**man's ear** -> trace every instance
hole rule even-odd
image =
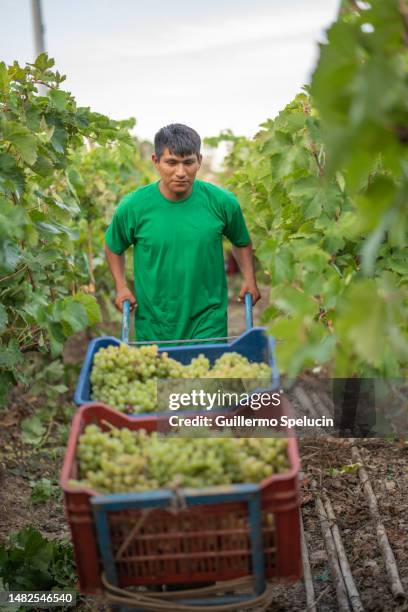
[[[151,158],[154,165],[157,167],[157,166],[159,162],[159,161],[155,153],[153,153]]]
[[[202,154],[199,154],[197,157],[199,166],[201,166],[203,157]]]

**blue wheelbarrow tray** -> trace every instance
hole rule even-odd
[[[267,392],[276,391],[279,387],[279,375],[276,363],[275,352],[275,340],[266,334],[266,327],[252,327],[252,306],[251,297],[248,293],[245,297],[246,317],[247,330],[231,342],[219,343],[205,343],[181,346],[162,346],[158,348],[159,353],[166,352],[170,358],[174,359],[184,365],[188,365],[192,359],[202,354],[210,360],[210,366],[214,365],[215,361],[225,353],[235,352],[245,357],[251,362],[268,364],[272,371],[270,384],[261,390]],[[75,403],[79,406],[94,401],[91,397],[91,385],[90,378],[95,354],[100,350],[109,346],[119,346],[124,341],[112,336],[102,336],[92,340],[89,344],[79,377],[74,396]],[[130,303],[124,303],[124,316],[122,326],[122,336],[128,344]],[[132,415],[136,417],[156,415],[161,416],[168,415],[170,412],[154,413],[150,412],[146,413],[139,412]],[[257,389],[253,393],[261,391]],[[187,414],[188,410],[182,413]]]

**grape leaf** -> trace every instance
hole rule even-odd
[[[4,136],[5,140],[10,142],[15,148],[17,152],[27,164],[31,165],[34,164],[37,158],[37,151],[38,143],[36,135],[31,132],[25,126],[13,121],[6,121],[3,127]]]
[[[88,325],[91,326],[102,321],[100,308],[95,297],[91,295],[79,292],[72,297],[75,301],[80,303],[85,309],[87,315],[88,321]]]

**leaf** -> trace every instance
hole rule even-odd
[[[82,330],[87,327],[88,321],[87,311],[84,306],[73,299],[65,303],[64,309],[61,314],[61,316],[64,332],[67,336]]]
[[[35,163],[32,168],[34,172],[38,174],[43,177],[51,176],[55,170],[54,166],[50,159],[42,155],[39,155]]]
[[[43,477],[38,481],[31,481],[30,486],[32,487],[31,498],[32,503],[35,504],[42,503],[48,501],[51,497],[54,491],[54,487],[49,479]]]
[[[386,230],[389,223],[389,215],[384,215],[381,222],[365,241],[361,249],[362,261],[362,270],[367,276],[371,276],[374,274],[375,266],[375,262],[379,248],[384,239]]]
[[[15,366],[23,361],[23,356],[15,339],[9,341],[7,346],[1,346],[0,355],[0,365],[7,368],[11,368]]]
[[[77,292],[73,297],[75,301],[80,303],[85,309],[87,315],[88,321],[88,325],[91,326],[102,321],[101,311],[99,306],[95,297],[81,292]]]
[[[321,273],[326,267],[331,258],[329,254],[316,245],[311,244],[306,246],[299,246],[296,250],[296,254],[299,260],[306,269],[317,273]]]
[[[61,394],[65,393],[70,389],[64,384],[57,384],[52,387],[52,392],[57,394]]]
[[[83,178],[77,168],[73,167],[70,167],[67,171],[67,177],[69,181],[75,189],[83,186],[84,184]]]
[[[4,583],[9,590],[35,590],[39,591],[50,590],[56,587],[72,587],[75,583],[75,573],[73,559],[72,546],[65,540],[47,540],[36,530],[31,526],[20,532],[10,535],[6,543],[0,546],[0,563],[1,573]]]
[[[298,316],[291,318],[281,318],[268,327],[268,331],[279,341],[277,347],[277,358],[280,370],[284,372],[290,371],[291,362],[294,354],[295,354],[299,351],[299,347],[303,344],[305,337],[305,330],[302,316]]]
[[[271,301],[287,314],[295,315],[299,314],[304,315],[314,315],[318,309],[318,304],[310,297],[304,293],[292,287],[285,287],[271,292]]]
[[[60,223],[54,222],[49,222],[39,221],[35,223],[36,228],[41,231],[50,234],[56,235],[61,234],[65,234],[72,240],[77,240],[79,233],[75,230],[68,226]]]
[[[57,195],[49,202],[55,207],[68,212],[72,215],[78,214],[82,211],[74,199],[67,196],[64,202]],[[72,231],[74,230],[69,230]]]
[[[63,325],[58,322],[52,321],[48,324],[48,328],[51,335],[51,340],[59,345],[63,343],[66,339],[66,334],[64,331]],[[56,354],[58,354],[60,347],[59,347]]]
[[[353,463],[355,464],[350,464],[344,465],[339,468],[331,468],[328,470],[328,474],[333,477],[334,477],[347,474],[352,474],[357,472],[359,468],[360,467],[361,467],[359,463]]]
[[[378,175],[372,178],[366,190],[355,197],[356,203],[359,209],[360,217],[360,226],[362,230],[369,231],[375,231],[378,224],[381,224],[382,220],[387,216],[387,212],[391,211],[396,197],[397,186],[390,176]]]
[[[64,91],[56,89],[51,89],[48,94],[53,106],[59,111],[64,111],[69,103],[70,94]]]
[[[49,142],[52,137],[53,133],[54,133],[55,127],[54,125],[48,125],[44,116],[45,115],[42,115],[40,120],[40,124],[39,126],[41,130],[42,133],[40,133],[42,142],[45,143]]]
[[[307,357],[311,359],[316,363],[321,364],[328,363],[331,359],[333,355],[334,350],[336,346],[336,338],[334,334],[327,334],[326,337],[320,340],[315,344],[310,342],[306,352]]]
[[[0,241],[0,268],[2,271],[7,273],[12,272],[16,269],[17,265],[20,260],[21,256],[20,250],[18,248],[15,243],[9,240]]]
[[[64,154],[67,146],[68,140],[67,131],[62,128],[56,127],[53,134],[51,139],[51,143],[54,149],[57,153]]]
[[[48,223],[41,221],[37,221],[36,224],[37,229],[43,232],[56,235],[63,233],[58,224],[54,223]]]
[[[13,156],[7,153],[0,153],[0,190],[6,192],[14,192],[20,197],[24,191],[25,181],[24,175]]]
[[[45,432],[45,428],[43,424],[40,419],[36,416],[24,419],[21,424],[22,436],[22,441],[27,444],[33,445],[37,445],[40,443]]]
[[[3,129],[5,140],[10,142],[26,163],[30,165],[34,164],[37,158],[37,153],[38,143],[36,135],[31,132],[22,124],[12,121],[6,121]]]
[[[0,63],[0,91],[1,91],[5,93],[7,90],[9,85],[9,81],[10,81],[7,68],[5,63],[3,61],[1,62]]]
[[[43,52],[44,53],[39,54],[36,59],[33,65],[41,71],[45,71],[48,69],[53,67],[55,63],[54,59],[50,58],[49,58],[47,53]]]
[[[352,350],[369,363],[375,366],[379,366],[387,341],[387,334],[386,329],[387,321],[384,301],[381,297],[374,281],[366,279],[351,287],[344,297],[343,302],[339,309],[340,313],[338,321],[338,326],[340,333],[351,341]]]

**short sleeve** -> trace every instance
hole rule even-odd
[[[243,214],[237,199],[232,193],[229,192],[225,203],[225,214],[226,222],[224,228],[223,233],[234,246],[241,247],[247,246],[250,242],[250,238]]]
[[[135,225],[134,202],[133,198],[134,193],[130,193],[123,197],[116,209],[111,222],[105,234],[105,240],[107,245],[111,251],[119,255],[121,254],[133,244],[135,243]]]

